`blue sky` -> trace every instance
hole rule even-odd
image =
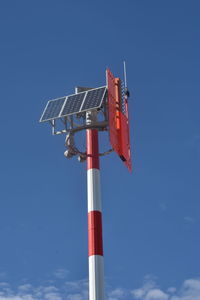
[[[73,93],[75,85],[100,86],[105,85],[105,70],[108,65],[116,76],[122,76],[123,60],[127,61],[128,83],[131,94],[129,105],[130,112],[133,173],[129,174],[117,156],[113,154],[101,159],[101,167],[106,290],[108,300],[134,299],[149,300],[200,300],[200,265],[199,261],[200,245],[199,237],[200,221],[199,213],[200,209],[199,171],[200,167],[200,130],[199,115],[200,35],[199,1],[167,0],[82,1],[78,0],[11,1],[1,0],[0,5],[0,31],[1,139],[0,238],[0,300],[62,300],[87,300],[87,223],[86,166],[75,159],[68,161],[63,157],[65,136],[52,137],[49,125],[37,123],[47,100]],[[100,138],[104,147],[108,138],[105,132]],[[84,147],[84,136],[78,138],[80,147]]]

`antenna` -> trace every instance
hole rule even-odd
[[[127,76],[126,67],[126,63],[127,62],[123,61],[124,71],[124,80],[125,94],[128,98],[130,95],[127,85]]]
[[[126,90],[127,88],[127,78],[126,67],[126,63],[127,62],[123,61],[124,71],[124,83]]]

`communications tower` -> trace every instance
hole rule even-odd
[[[66,138],[65,142],[67,149],[64,154],[68,159],[77,155],[79,162],[87,161],[87,188],[88,210],[88,242],[89,276],[89,300],[104,300],[104,272],[102,226],[102,213],[100,183],[100,176],[99,157],[108,154],[114,150],[130,172],[132,170],[129,127],[128,106],[128,102],[129,92],[127,88],[125,64],[124,62],[124,84],[121,79],[115,77],[109,69],[106,70],[106,85],[98,88],[93,88],[77,87],[74,94],[51,100],[48,101],[39,122],[49,122],[52,127],[52,135],[66,134]],[[104,131],[109,133],[109,140],[112,148],[103,153],[99,153],[98,136],[98,131]],[[74,136],[75,138],[76,132],[86,130],[86,149],[84,152],[79,150],[76,146]]]

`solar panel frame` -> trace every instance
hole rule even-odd
[[[68,95],[66,98],[66,100],[62,109],[60,112],[59,118],[60,116],[60,118],[62,117],[66,117],[66,116],[75,114],[79,113],[82,106],[82,104],[80,105],[80,109],[78,111],[64,114],[63,113],[64,110],[66,105],[67,105],[68,98],[73,97],[73,96],[76,97],[79,95],[83,94],[84,95],[85,93],[84,99],[83,97],[82,103],[83,103],[86,96],[87,91],[85,91],[75,94]]]
[[[44,122],[49,121],[60,118],[60,112],[62,109],[66,101],[67,96],[66,98],[66,96],[62,97],[61,97],[49,100],[46,105],[41,117],[39,121],[40,122]],[[58,114],[56,115],[58,116],[48,117],[44,119],[43,119],[47,111],[48,107],[50,103],[55,102],[55,103],[59,101],[60,100],[63,99],[64,99],[63,104],[62,104]]]
[[[101,107],[106,94],[107,88],[107,86],[102,86],[100,87],[81,92],[76,94],[72,94],[67,96],[61,97],[54,99],[52,99],[48,101],[40,119],[39,122],[44,122],[49,121],[76,114],[97,109]],[[67,102],[70,97],[75,97],[73,98],[79,97],[77,96],[82,94],[85,94],[85,96],[84,96],[79,110],[68,113],[63,114],[63,112],[68,102]],[[85,101],[89,92],[89,94],[96,91],[97,90],[102,89],[104,88],[103,94],[102,95],[98,102],[98,105],[97,105],[93,107],[82,109],[84,107]],[[56,116],[43,119],[45,115],[46,111],[48,107],[51,102],[55,102],[61,99],[64,99],[63,105],[61,106],[59,114],[56,115]]]
[[[83,108],[87,98],[88,94],[89,94],[97,90],[104,89],[103,93],[100,100],[99,104],[95,106],[83,109],[80,111],[83,112],[88,111],[100,108],[102,105],[102,103],[104,99],[106,94],[107,86],[101,86],[103,87],[99,87],[94,89],[88,90],[84,101],[81,108]]]

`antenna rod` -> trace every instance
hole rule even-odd
[[[128,98],[130,95],[127,85],[127,78],[126,65],[125,61],[123,61],[124,69],[124,84],[125,92],[126,100],[128,100]]]
[[[123,62],[124,68],[124,80],[125,88],[127,88],[127,80],[126,67],[126,62],[125,61]]]

